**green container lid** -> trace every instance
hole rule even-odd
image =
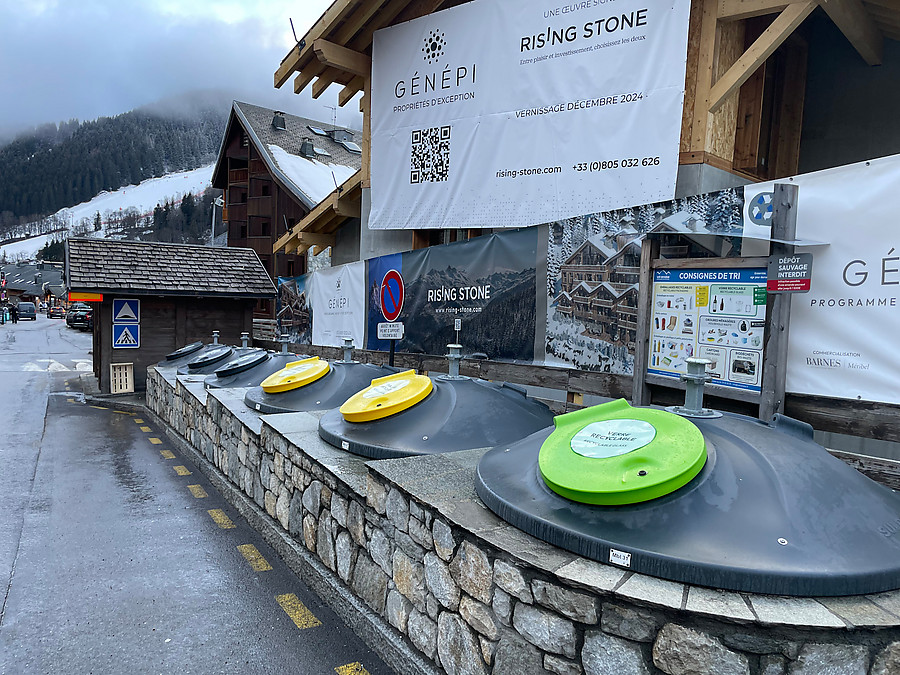
[[[623,399],[554,417],[555,429],[542,445],[539,454],[539,468],[546,485],[559,495],[578,502],[599,505],[623,505],[646,501],[666,495],[685,485],[700,472],[707,459],[706,445],[702,433],[690,420],[662,410],[632,407]]]

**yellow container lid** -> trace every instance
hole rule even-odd
[[[285,367],[269,376],[261,384],[262,389],[268,394],[286,392],[309,384],[325,376],[330,370],[329,364],[316,357],[309,358],[288,363]]]
[[[425,398],[433,390],[433,383],[429,377],[416,374],[415,370],[409,370],[373,380],[370,386],[349,398],[339,409],[345,420],[349,422],[363,422],[381,419],[408,409]]]

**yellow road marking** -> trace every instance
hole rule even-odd
[[[340,675],[370,675],[360,662],[356,662],[336,667],[334,670]]]
[[[161,444],[162,442],[159,438],[153,437],[151,437],[147,440],[149,440],[151,444]]]
[[[315,617],[297,597],[295,594],[285,594],[276,596],[276,601],[288,615],[298,628],[302,630],[315,627],[322,625],[320,620]]]
[[[174,453],[172,451],[168,450],[161,450],[160,452],[161,456],[165,459],[174,459],[175,457]]]
[[[134,421],[138,424],[144,424],[144,420],[139,418],[135,418]]]
[[[208,512],[211,517],[218,526],[223,529],[232,529],[236,527],[223,510],[219,509],[208,510]]]
[[[273,569],[268,562],[252,544],[237,545],[237,548],[250,565],[253,570],[257,572],[269,571]]]
[[[208,495],[201,485],[189,485],[188,488],[192,494],[196,498],[206,498]]]
[[[141,426],[140,429],[141,431],[146,432],[150,432],[152,431],[151,427],[147,426]]]
[[[108,407],[96,406],[90,406],[93,408],[101,410],[106,410],[110,409]]]
[[[67,402],[70,403],[75,403],[75,399],[67,399]]]
[[[173,467],[176,473],[180,476],[186,476],[191,475],[191,471],[184,466],[180,465]]]
[[[132,412],[117,410],[112,411],[117,414],[121,414],[130,416],[134,416],[132,415],[136,414]]]

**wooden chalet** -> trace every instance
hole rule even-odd
[[[893,114],[900,102],[900,4],[895,0],[692,0],[680,153],[676,197],[699,194],[749,182],[779,178],[900,152],[900,132]],[[358,97],[363,123],[360,210],[347,211],[338,190],[278,238],[274,250],[290,252],[306,244],[309,235],[337,231],[348,218],[359,217],[366,230],[369,181],[371,55],[375,31],[461,4],[468,0],[336,0],[284,58],[273,76],[276,89],[291,81],[296,94],[309,88],[317,99],[332,85],[338,85],[337,103],[342,107]],[[384,246],[364,246],[368,255],[438,243],[440,232],[397,231],[360,234],[364,237],[383,237]]]
[[[316,253],[332,245],[342,234],[339,227],[304,232],[290,253],[273,252],[275,241],[327,201],[335,208],[333,213],[343,215],[340,225],[347,224],[346,235],[358,239],[361,151],[358,132],[246,103],[234,101],[212,179],[212,186],[225,190],[223,221],[227,226],[228,246],[251,248],[256,252],[271,278],[297,276],[306,273],[306,251],[312,247]],[[275,306],[268,298],[260,298],[254,314],[260,318],[274,318]]]
[[[105,394],[145,389],[147,367],[156,364],[176,349],[195,341],[211,342],[212,331],[218,331],[223,344],[239,345],[242,332],[252,333],[252,310],[260,299],[272,300],[277,292],[255,251],[243,248],[226,248],[86,238],[69,238],[66,247],[67,291],[101,295],[94,304],[93,367],[101,392]]]

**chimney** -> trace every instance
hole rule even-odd
[[[284,115],[284,113],[280,111],[275,111],[273,117],[272,124],[273,128],[281,130],[286,130],[286,125]]]
[[[301,144],[300,151],[300,156],[310,159],[316,159],[316,154],[314,146],[312,142],[309,138],[304,138]]]

